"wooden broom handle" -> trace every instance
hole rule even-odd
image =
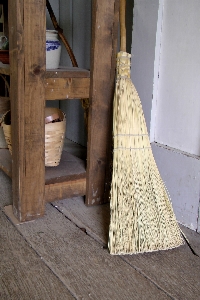
[[[120,0],[120,51],[126,52],[126,25],[125,21],[126,11],[126,0]]]
[[[58,32],[58,34],[59,36],[66,48],[72,63],[73,67],[78,67],[78,65],[72,50],[63,33],[63,29],[59,26],[55,16],[52,8],[50,4],[49,0],[46,0],[46,5],[50,16],[54,27]]]

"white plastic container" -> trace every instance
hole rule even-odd
[[[46,30],[46,69],[55,69],[59,67],[60,58],[61,52],[61,44],[59,40],[58,41],[58,36],[57,31],[53,30]]]

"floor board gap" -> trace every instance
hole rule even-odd
[[[57,205],[52,202],[53,203],[50,203],[57,211],[64,215],[64,217],[74,224],[75,226],[81,230],[87,235],[93,239],[95,241],[101,246],[102,246],[103,249],[108,249],[108,247],[107,243],[102,242],[102,240],[98,239],[98,237],[94,234],[92,234],[92,231],[87,230],[87,226],[86,228],[83,226],[77,225],[79,224],[72,219],[74,218],[71,218],[64,213]]]
[[[127,261],[125,260],[123,256],[120,255],[120,258],[125,262],[131,267],[135,270],[146,279],[150,281],[153,284],[160,290],[165,293],[169,298],[170,296],[170,299],[175,300],[177,299],[175,298],[168,292],[164,289],[147,275],[138,268],[135,266],[131,264]],[[135,255],[137,255],[136,253]]]
[[[90,236],[93,240],[102,246],[102,248],[109,251],[108,249],[108,245],[104,243],[102,243],[99,239],[95,239],[94,235],[89,234],[86,229],[81,227],[70,218],[64,214],[64,213],[56,204],[50,203],[51,205],[52,206],[67,219],[71,222],[78,228],[83,231],[86,235]],[[136,266],[132,265],[123,258],[123,256],[119,255],[117,256],[121,259],[137,272],[141,275],[146,279],[153,283],[156,287],[157,288],[166,294],[170,299],[174,300],[177,298],[175,298],[171,295],[165,290],[161,287],[149,277],[138,268]]]

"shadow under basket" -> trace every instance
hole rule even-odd
[[[66,129],[66,114],[59,109],[55,108],[45,108],[45,166],[53,167],[59,165],[62,153],[63,148]],[[2,125],[6,142],[7,142],[8,148],[12,156],[12,150],[11,127],[11,112],[9,111],[3,115],[2,120]]]

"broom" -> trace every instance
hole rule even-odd
[[[167,190],[162,180],[153,156],[141,103],[137,92],[130,78],[130,59],[131,55],[126,52],[125,0],[120,0],[120,30],[121,32],[120,51],[117,56],[117,75],[114,99],[113,116],[113,170],[111,186],[110,203],[110,216],[109,239],[108,246],[111,254],[130,254],[163,250],[174,248],[184,244],[182,236],[174,214]]]

